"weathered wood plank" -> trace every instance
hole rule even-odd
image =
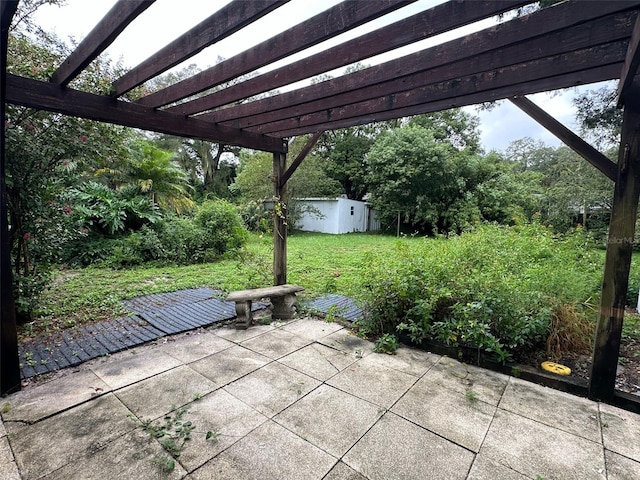
[[[222,40],[276,9],[291,0],[255,0],[248,2],[244,0],[234,0],[212,15],[170,43],[121,77],[113,83],[114,89],[113,97],[118,97],[155,76],[160,74],[187,59],[195,55],[207,47]]]
[[[617,177],[617,165],[608,158],[539,107],[534,103],[525,97],[521,96],[517,96],[509,99],[516,106],[543,126],[579,155],[589,162],[602,173],[610,179],[615,182]]]
[[[313,147],[318,141],[324,132],[315,132],[312,137],[308,141],[300,152],[293,161],[289,167],[284,173],[280,179],[281,184],[286,184],[290,178],[295,172],[302,162],[306,157]]]
[[[288,201],[287,192],[287,184],[282,182],[282,177],[286,169],[286,154],[280,153],[274,153],[273,158],[274,190],[274,198],[277,203],[274,210],[274,253],[273,261],[274,285],[283,285],[287,283],[287,210],[286,206]]]
[[[174,106],[170,110],[188,115],[204,111],[227,104],[301,80],[413,43],[488,17],[494,16],[529,3],[528,0],[493,0],[469,2],[447,2],[346,42],[317,54],[186,103]]]
[[[625,101],[625,97],[627,96],[639,67],[640,63],[640,15],[637,16],[629,44],[625,62],[621,73],[617,91],[617,107],[621,109]]]
[[[559,75],[575,74],[574,78],[568,77],[570,84],[581,81],[581,72],[590,67],[612,64],[619,64],[623,63],[626,46],[624,41],[586,49],[529,62],[477,73],[473,75],[432,85],[421,86],[417,84],[407,85],[406,90],[365,101],[341,106],[259,126],[250,131],[273,134],[278,137],[280,132],[293,128],[316,126],[315,130],[323,129],[317,126],[327,122],[357,117],[374,113],[402,109],[414,105],[486,91],[501,89],[507,90],[515,84],[529,84],[532,90],[536,90],[536,82]]]
[[[79,117],[180,136],[201,139],[273,152],[286,152],[286,142],[276,138],[216,125],[206,121],[155,110],[139,105],[68,88],[63,88],[57,85],[7,74],[7,102]]]
[[[634,3],[624,2],[590,2],[585,5],[570,1],[451,41],[357,72],[314,85],[260,100],[220,110],[206,114],[207,119],[217,122],[254,116],[342,94],[439,67],[458,61],[466,73],[473,72],[465,67],[464,60],[477,57],[491,51],[505,59],[502,64],[518,63],[517,59],[509,63],[510,56],[518,54],[521,61],[543,57],[548,47],[559,53],[569,49],[560,47],[567,42],[577,46],[579,36],[582,40],[582,46],[595,44],[597,40],[604,43],[610,35],[615,39],[630,35],[633,13],[614,14],[633,5],[640,5],[640,0]],[[587,25],[573,29],[581,24],[608,15],[616,16],[593,23],[594,43],[589,40],[591,27]],[[518,43],[530,41],[528,49],[519,48]],[[552,35],[556,31],[556,35],[547,37],[547,42],[538,40],[543,35]],[[452,78],[463,75],[454,73]],[[563,34],[565,28],[569,33]]]
[[[9,236],[6,188],[6,179],[5,128],[6,104],[5,100],[6,88],[5,78],[6,74],[7,46],[9,28],[17,7],[17,2],[2,0],[0,4],[1,21],[0,26],[0,64],[2,68],[0,72],[0,133],[0,395],[5,395],[19,390],[21,386],[15,306],[13,294],[12,273],[10,255],[10,241]]]
[[[284,295],[304,291],[304,288],[300,286],[287,284],[284,284],[275,286],[260,288],[249,289],[231,292],[226,298],[226,301],[234,301],[255,300],[263,298],[266,298],[277,295]]]
[[[589,392],[589,397],[594,400],[610,401],[614,397],[615,384],[626,297],[640,193],[640,109],[637,101],[625,104],[622,132],[618,160],[618,176],[615,186],[608,237],[599,314],[593,353]],[[633,92],[638,96],[637,90]]]
[[[533,83],[529,82],[514,84],[504,88],[465,95],[459,95],[394,110],[373,112],[354,118],[347,118],[339,120],[328,121],[308,127],[298,127],[277,133],[285,137],[308,134],[318,130],[331,130],[393,119],[465,106],[505,99],[517,95],[524,95],[565,88],[619,78],[618,77],[622,62],[582,71],[579,75],[571,73],[538,80]]]
[[[144,11],[153,4],[155,0],[119,0],[70,55],[58,68],[51,77],[51,82],[60,85],[65,86],[108,47],[127,26]]]
[[[261,43],[194,76],[138,100],[140,104],[153,107],[163,106],[216,86],[310,47],[330,38],[367,22],[415,1],[416,0],[353,0],[341,3]]]

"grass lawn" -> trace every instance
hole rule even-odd
[[[22,336],[31,336],[40,332],[70,327],[78,324],[103,320],[126,314],[120,307],[120,301],[142,295],[204,286],[227,291],[272,285],[272,261],[273,241],[271,237],[251,234],[246,250],[240,259],[226,259],[213,263],[182,266],[138,266],[121,270],[93,267],[82,269],[66,269],[58,271],[51,287],[44,295],[40,319],[21,328]],[[325,293],[336,292],[347,295],[357,295],[361,288],[363,279],[361,275],[363,261],[369,253],[384,251],[394,245],[397,240],[394,236],[363,234],[333,235],[324,234],[296,233],[288,237],[288,281],[305,287],[304,297],[314,298]]]

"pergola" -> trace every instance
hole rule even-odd
[[[178,83],[132,101],[122,98],[126,93],[228,36],[242,35],[248,25],[278,9],[290,0],[233,0],[113,82],[110,95],[97,95],[68,87],[71,81],[113,42],[132,21],[153,6],[154,0],[119,0],[54,73],[48,83],[6,73],[7,34],[19,0],[0,0],[2,39],[1,105],[3,125],[5,102],[152,131],[234,145],[273,153],[274,195],[280,199],[286,198],[286,183],[323,131],[498,100],[508,99],[538,121],[614,182],[614,197],[589,391],[591,399],[621,403],[615,382],[640,186],[640,76],[636,76],[640,59],[640,0],[605,1],[571,0],[522,16],[516,16],[496,25],[344,76],[258,99],[252,97],[405,46],[528,5],[530,0],[451,0],[242,82],[239,78],[401,8],[416,0],[346,0],[284,31],[277,30],[277,14],[274,20],[274,37]],[[618,107],[624,109],[624,121],[617,165],[526,99],[525,95],[607,80],[618,80]],[[1,167],[1,297],[0,392],[7,393],[20,387],[20,379],[7,238],[4,165],[4,132],[3,128]],[[286,219],[275,215],[274,238],[274,284],[286,283]],[[287,138],[305,134],[314,134],[302,153],[287,166]]]

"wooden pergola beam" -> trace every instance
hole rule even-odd
[[[353,0],[341,3],[241,53],[191,77],[138,100],[139,104],[155,108],[172,103],[216,86],[322,42],[338,34],[356,27],[409,4],[417,0]]]
[[[273,112],[309,102],[329,98],[417,73],[427,71],[459,61],[465,70],[474,73],[464,67],[467,59],[473,59],[491,50],[504,65],[518,63],[517,59],[510,62],[509,56],[518,54],[521,59],[540,58],[548,48],[552,48],[556,52],[570,51],[562,44],[575,45],[578,41],[582,45],[594,45],[596,37],[604,42],[608,37],[623,38],[631,32],[633,13],[623,13],[631,6],[630,2],[581,2],[580,8],[576,9],[576,1],[569,1],[486,29],[370,68],[286,93],[207,113],[205,119],[218,122],[258,116],[266,112]],[[621,15],[593,23],[584,24],[602,17],[618,14],[622,11]],[[517,47],[522,42],[528,42],[529,50]],[[555,32],[559,32],[554,36],[547,37],[547,41],[539,40],[544,35],[551,35]],[[572,30],[572,35],[563,34],[563,30]],[[496,61],[495,56],[487,61]],[[508,48],[508,55],[502,52]],[[640,0],[632,5],[640,5]],[[591,26],[594,30],[592,38]]]
[[[622,329],[634,239],[640,192],[640,108],[638,100],[640,89],[635,88],[631,90],[635,96],[634,101],[625,103],[621,140],[618,158],[618,175],[614,190],[614,195],[608,237],[599,313],[595,339],[589,389],[589,396],[592,400],[611,401],[614,396]]]
[[[286,154],[280,153],[273,153],[273,160],[274,199],[277,203],[273,211],[274,219],[274,250],[273,263],[274,285],[282,285],[287,283],[287,204],[288,200],[287,195],[287,184],[281,180],[286,170]]]
[[[529,94],[609,80],[618,78],[619,70],[622,63],[618,63],[583,71],[578,76],[574,73],[546,78],[535,83],[535,87],[526,82],[499,89],[465,95],[444,98],[436,101],[430,101],[394,110],[370,112],[355,118],[346,118],[338,120],[331,120],[309,127],[299,127],[280,132],[285,137],[307,134],[319,130],[328,130],[344,128],[416,115],[487,102],[505,99],[512,96]]]
[[[156,0],[119,0],[100,21],[78,46],[51,76],[51,82],[65,87],[74,78],[109,46],[126,27]]]
[[[113,83],[114,91],[112,96],[116,97],[120,96],[146,81],[195,55],[207,47],[222,40],[290,1],[291,0],[253,0],[249,2],[242,0],[234,0],[212,15],[164,47],[118,79]]]
[[[545,53],[549,55],[568,54],[578,48],[588,48],[603,42],[611,36],[611,28],[616,25],[620,31],[621,18],[631,20],[624,14],[607,17],[587,25],[581,25],[565,32],[557,32],[529,41],[521,42],[505,47],[489,50],[483,53],[467,57],[456,45],[435,47],[439,50],[447,52],[447,58],[452,58],[451,62],[397,78],[393,76],[390,80],[341,93],[338,93],[338,86],[348,86],[350,81],[346,78],[333,84],[327,81],[324,91],[333,93],[318,100],[313,100],[286,108],[260,113],[223,124],[237,128],[261,130],[260,126],[288,119],[293,119],[349,104],[368,101],[386,95],[396,95],[414,88],[446,82],[454,83],[482,72],[493,71],[498,72],[502,68],[518,65],[525,70],[531,62],[546,58],[540,46],[546,43],[550,45]],[[201,116],[209,120],[215,120],[217,111],[210,115]],[[365,81],[371,82],[371,77],[364,75]],[[625,47],[620,43],[621,55]],[[357,78],[356,83],[361,84],[361,79]],[[265,129],[269,129],[271,125],[265,125]],[[619,37],[625,38],[621,31]],[[423,55],[426,59],[432,55]]]
[[[617,107],[622,108],[628,95],[637,72],[640,65],[640,14],[636,20],[629,44],[625,60],[620,77],[617,92]]]
[[[305,145],[299,154],[298,154],[289,167],[281,176],[279,180],[283,186],[287,182],[303,161],[311,150],[319,140],[324,132],[320,131],[321,132],[315,132]]]
[[[624,57],[624,41],[560,55],[534,61],[483,72],[477,74],[426,86],[414,85],[408,86],[406,91],[389,94],[376,98],[299,116],[258,126],[250,131],[281,136],[281,132],[304,127],[315,130],[327,130],[319,125],[350,118],[356,121],[358,117],[378,113],[393,112],[397,113],[409,107],[481,92],[490,92],[499,90],[504,98],[514,95],[506,93],[516,90],[536,89],[536,83],[547,78],[551,79],[562,75],[566,83],[562,84],[556,82],[558,89],[586,82],[584,70],[590,64],[601,66],[612,64],[622,65]]]
[[[7,88],[6,101],[14,104],[56,112],[78,117],[163,133],[218,142],[266,151],[279,152],[286,152],[286,143],[282,139],[249,132],[245,132],[228,127],[216,125],[206,121],[193,118],[186,119],[180,115],[159,111],[133,103],[118,100],[68,88],[63,88],[57,85],[8,74],[6,84]]]
[[[517,96],[508,99],[515,105],[532,118],[548,130],[579,155],[591,164],[611,180],[616,182],[618,166],[608,158],[562,124],[530,100],[523,96]]]
[[[208,110],[243,99],[359,61],[454,29],[485,18],[497,15],[529,3],[529,0],[493,0],[491,1],[459,2],[448,2],[419,13],[306,58],[200,98],[172,107],[168,110],[188,115]]]

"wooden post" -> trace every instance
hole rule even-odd
[[[635,102],[628,102],[625,107],[618,162],[618,174],[614,189],[614,196],[610,222],[599,315],[594,346],[589,391],[589,398],[595,400],[610,401],[614,395],[626,294],[628,283],[640,191],[640,106]]]
[[[278,153],[273,153],[273,160],[274,188],[275,203],[274,208],[274,259],[273,263],[274,285],[282,285],[287,283],[287,213],[286,182],[281,181],[286,169],[286,154]]]
[[[20,389],[20,375],[18,351],[15,308],[12,287],[12,273],[10,263],[10,245],[8,231],[8,223],[6,197],[5,170],[6,161],[5,152],[5,114],[7,45],[9,24],[16,10],[17,2],[3,2],[0,6],[2,14],[2,25],[0,37],[0,64],[1,68],[0,95],[0,394],[4,395]]]

